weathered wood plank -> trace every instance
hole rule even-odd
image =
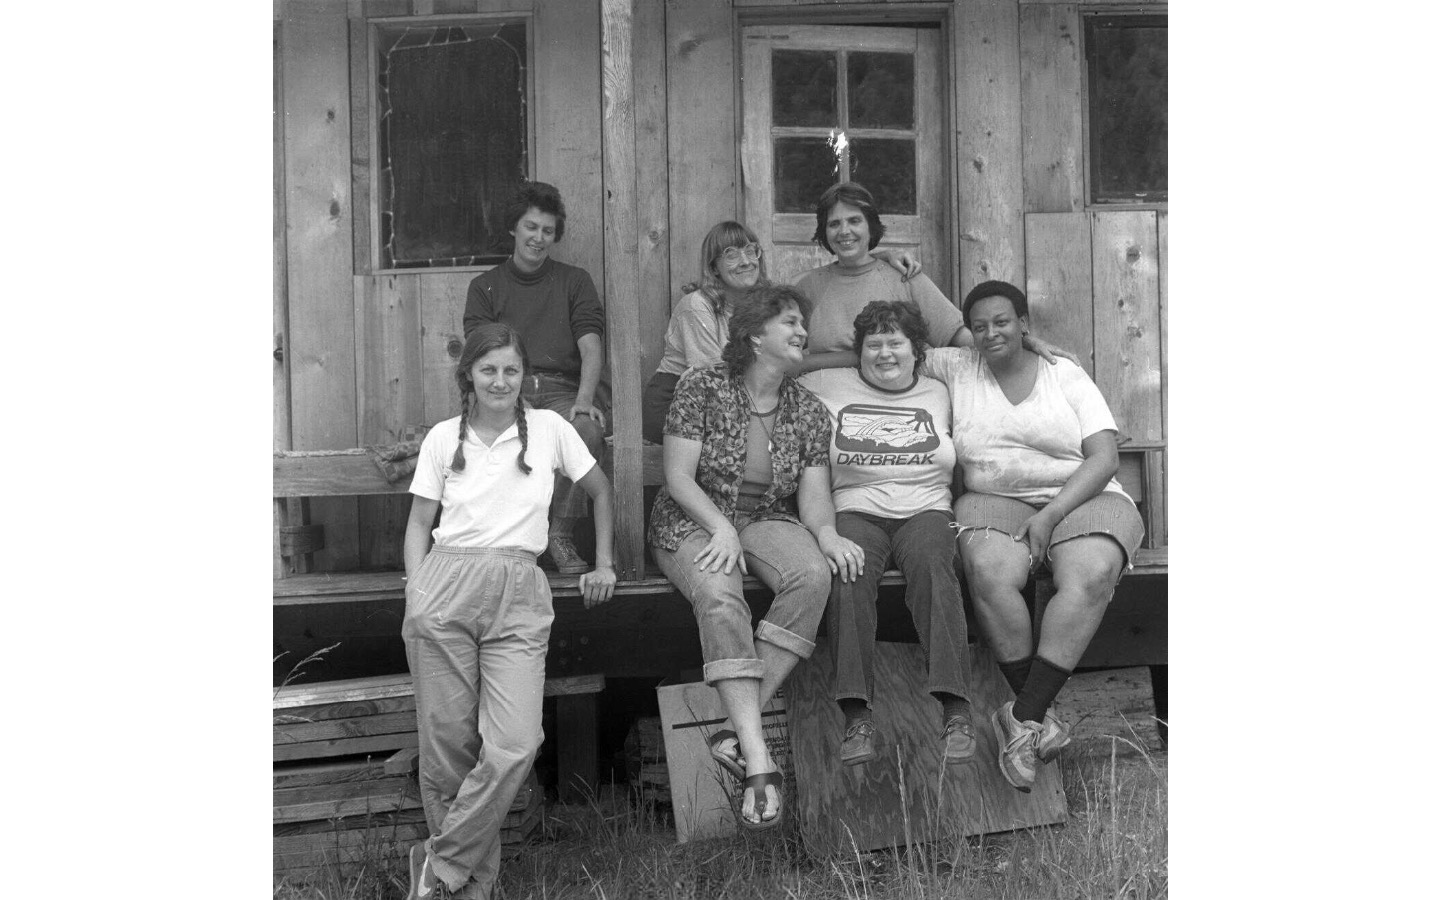
[[[671,197],[670,258],[677,262],[671,269],[669,297],[679,297],[681,284],[693,278],[704,235],[713,224],[726,219],[739,219],[736,149],[732,138],[736,128],[735,87],[736,82],[733,13],[724,3],[671,2],[666,7],[668,115]]]
[[[405,426],[424,424],[420,323],[420,275],[382,275],[355,277],[355,314],[361,444],[394,444]],[[365,569],[403,567],[402,544],[411,501],[405,496],[365,498],[359,501],[361,546],[360,565]]]
[[[306,763],[273,769],[272,785],[275,789],[347,782],[367,781],[381,778],[388,774],[403,774],[405,773],[386,773],[384,762],[372,758],[359,762],[351,761]]]
[[[1124,741],[1129,741],[1148,751],[1162,749],[1155,714],[1150,673],[1144,666],[1119,669],[1078,673],[1071,676],[1052,705],[1052,712],[1071,728],[1072,745],[1064,752],[1068,755],[1085,754],[1109,755],[1112,737],[1123,741],[1116,747],[1121,754],[1138,752]]]
[[[419,752],[418,747],[398,751],[385,761],[383,769],[386,774],[409,774],[417,771],[419,762]]]
[[[272,745],[278,748],[316,742],[384,735],[401,734],[417,730],[416,712],[412,709],[398,712],[356,716],[349,718],[302,723],[289,721],[295,714],[286,712],[281,723],[272,726]]]
[[[1168,369],[1168,210],[1159,210],[1157,214],[1157,250],[1159,274],[1159,311],[1161,390],[1161,432],[1168,437],[1169,428],[1168,395],[1169,382]],[[1155,526],[1150,538],[1151,546],[1166,546],[1168,542],[1168,449],[1158,455],[1156,471],[1150,486],[1153,497],[1158,498],[1159,502]]]
[[[376,703],[412,698],[409,708],[413,709],[413,686],[410,674],[404,673],[306,685],[291,685],[276,690],[272,706],[276,710],[284,710],[291,715],[302,715],[306,709],[319,706]],[[566,696],[598,693],[605,688],[605,676],[601,672],[568,677],[546,679],[543,696]]]
[[[600,0],[547,0],[537,4],[534,21],[536,57],[532,64],[535,75],[535,142],[532,152],[536,179],[558,186],[567,208],[566,234],[552,252],[557,259],[586,269],[603,292],[604,278],[604,240],[602,160],[598,136],[601,132]]]
[[[352,268],[352,215],[350,189],[349,44],[346,3],[334,1],[286,4],[284,12],[282,51],[285,154],[287,276],[292,444],[303,449],[354,446],[357,438]],[[326,524],[327,546],[314,560],[319,568],[353,568],[358,562],[355,500],[343,498],[311,504],[314,520]]]
[[[413,694],[409,695],[323,703],[313,705],[287,708],[275,714],[277,725],[282,718],[286,722],[297,725],[325,721],[331,721],[403,712],[415,710]]]
[[[1020,9],[1020,49],[1024,211],[1029,212],[1074,212],[1084,208],[1084,164],[1081,90],[1083,63],[1079,51],[1080,27],[1078,8],[1072,4],[1023,5]]]
[[[1021,145],[1020,70],[1018,42],[1018,5],[1012,0],[978,0],[956,4],[953,33],[956,74],[957,181],[959,208],[960,297],[981,280],[1000,279],[1024,284],[1023,190]]]
[[[469,284],[478,274],[474,272],[429,274],[421,277],[421,355],[423,410],[422,417],[424,423],[431,425],[460,414],[460,397],[454,373],[463,349],[463,313]]]
[[[349,26],[350,47],[351,117],[350,150],[353,217],[352,222],[352,266],[355,273],[368,273],[374,270],[375,256],[372,246],[372,218],[374,214],[372,184],[372,111],[374,102],[370,64],[369,28],[364,18],[356,15],[357,0],[351,0]]]
[[[271,758],[275,761],[320,758],[362,753],[383,753],[388,756],[391,751],[418,746],[418,735],[413,732],[398,733],[346,738],[291,744],[273,745]]]
[[[1092,212],[1092,234],[1095,335],[1095,381],[1111,408],[1123,438],[1139,441],[1161,440],[1161,378],[1156,216],[1153,211]]]
[[[409,478],[393,484],[387,481],[367,453],[361,449],[313,453],[292,453],[278,454],[273,457],[273,489],[275,497],[315,497],[406,493],[409,488]]]
[[[407,809],[416,809],[422,806],[417,787],[410,778],[404,776],[374,781],[346,784],[280,789],[274,791],[272,810],[272,822],[279,823],[328,819]]]
[[[617,576],[632,579],[644,568],[644,523],[641,445],[642,354],[638,292],[639,239],[637,229],[635,93],[632,63],[632,0],[603,0],[601,7],[603,111],[601,136],[605,190],[605,294],[608,299],[606,336],[612,385],[615,509],[615,556]]]
[[[669,158],[666,127],[666,63],[665,3],[641,0],[633,5],[632,42],[635,112],[635,156],[637,180],[638,287],[636,297],[639,309],[642,383],[659,366],[670,309]]]
[[[388,823],[368,828],[350,828],[332,827],[321,833],[272,837],[273,869],[276,876],[287,875],[295,879],[303,879],[307,873],[323,867],[367,864],[372,866],[384,859],[403,859],[410,845],[428,838],[428,828],[422,816],[416,821],[407,823]]]
[[[853,852],[908,843],[919,844],[956,835],[981,834],[1064,821],[1066,808],[1057,765],[1043,766],[1029,795],[1013,789],[998,771],[995,738],[987,719],[993,710],[1013,697],[985,647],[972,647],[970,673],[974,717],[979,745],[976,759],[964,766],[942,766],[940,754],[940,704],[924,691],[924,655],[918,644],[877,643],[874,708],[879,758],[863,766],[842,767],[838,760],[844,720],[833,698],[834,662],[827,642],[822,642],[811,658],[798,664],[785,689],[802,834],[808,847],[821,854]]]
[[[278,20],[273,24],[272,91],[273,114],[272,161],[272,325],[274,332],[274,360],[272,378],[272,444],[275,451],[291,448],[289,373],[288,303],[285,195],[283,78],[281,42],[283,38],[281,25]],[[284,508],[277,503],[273,510],[272,545],[272,577],[280,578],[289,573],[279,543],[280,526],[285,523]]]
[[[1038,336],[1077,355],[1086,371],[1093,379],[1095,371],[1095,346],[1091,262],[1092,258],[1089,214],[1082,212],[1068,213],[1029,213],[1025,215],[1025,286],[1030,312],[1031,329]]]

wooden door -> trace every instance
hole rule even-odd
[[[804,272],[835,258],[812,240],[815,229],[814,205],[825,188],[839,181],[857,181],[873,193],[887,231],[882,246],[910,249],[920,257],[928,275],[945,292],[953,293],[943,132],[943,60],[938,28],[766,25],[742,29],[743,128],[741,153],[745,222],[757,232],[766,251],[768,275],[777,282],[793,283]]]

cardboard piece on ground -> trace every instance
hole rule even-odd
[[[820,854],[849,853],[936,840],[946,836],[990,833],[1065,821],[1067,812],[1057,763],[1043,765],[1029,795],[1012,788],[999,772],[997,743],[988,718],[993,710],[1013,697],[987,649],[972,646],[970,674],[973,712],[978,742],[977,758],[965,766],[941,766],[940,704],[924,690],[926,666],[920,645],[876,642],[874,714],[880,758],[862,766],[846,767],[839,763],[839,745],[843,736],[843,717],[833,698],[834,662],[827,643],[822,641],[809,661],[802,661],[786,683],[801,833],[810,851]]]
[[[738,830],[732,813],[731,798],[738,794],[739,782],[719,767],[710,755],[707,742],[713,733],[729,727],[717,691],[702,682],[658,686],[657,690],[671,797],[678,842],[731,835]],[[762,711],[762,726],[770,754],[783,772],[791,773],[788,731],[784,696],[778,693]]]

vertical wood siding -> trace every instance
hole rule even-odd
[[[1083,209],[1083,178],[1080,33],[1078,8],[1072,4],[1024,5],[1020,9],[1020,45],[1024,194],[1025,212],[1069,212]]]
[[[1159,276],[1156,219],[1154,211],[1091,212],[1092,221],[1095,336],[1095,380],[1113,412],[1123,438],[1138,441],[1162,440],[1160,392]]]
[[[982,280],[999,279],[1024,284],[1021,155],[1020,71],[1018,40],[1018,5],[1012,0],[976,0],[955,4],[954,49],[956,69],[957,176],[959,195],[960,296]]]
[[[1069,213],[1032,213],[1025,217],[1026,290],[1032,331],[1038,336],[1079,356],[1083,367],[1093,380],[1095,373],[1095,343],[1092,294],[1090,217],[1086,212]]]

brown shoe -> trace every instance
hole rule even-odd
[[[943,752],[944,759],[947,764],[959,764],[968,763],[974,759],[978,745],[974,727],[969,718],[963,715],[954,715],[947,718],[942,734]]]
[[[551,533],[549,537],[548,550],[551,560],[560,574],[582,574],[591,570],[591,566],[579,554],[571,537],[567,535],[560,535]]]
[[[878,758],[878,753],[875,747],[875,738],[876,730],[872,719],[859,719],[846,727],[840,750],[841,761],[844,765],[851,766],[863,764]]]

